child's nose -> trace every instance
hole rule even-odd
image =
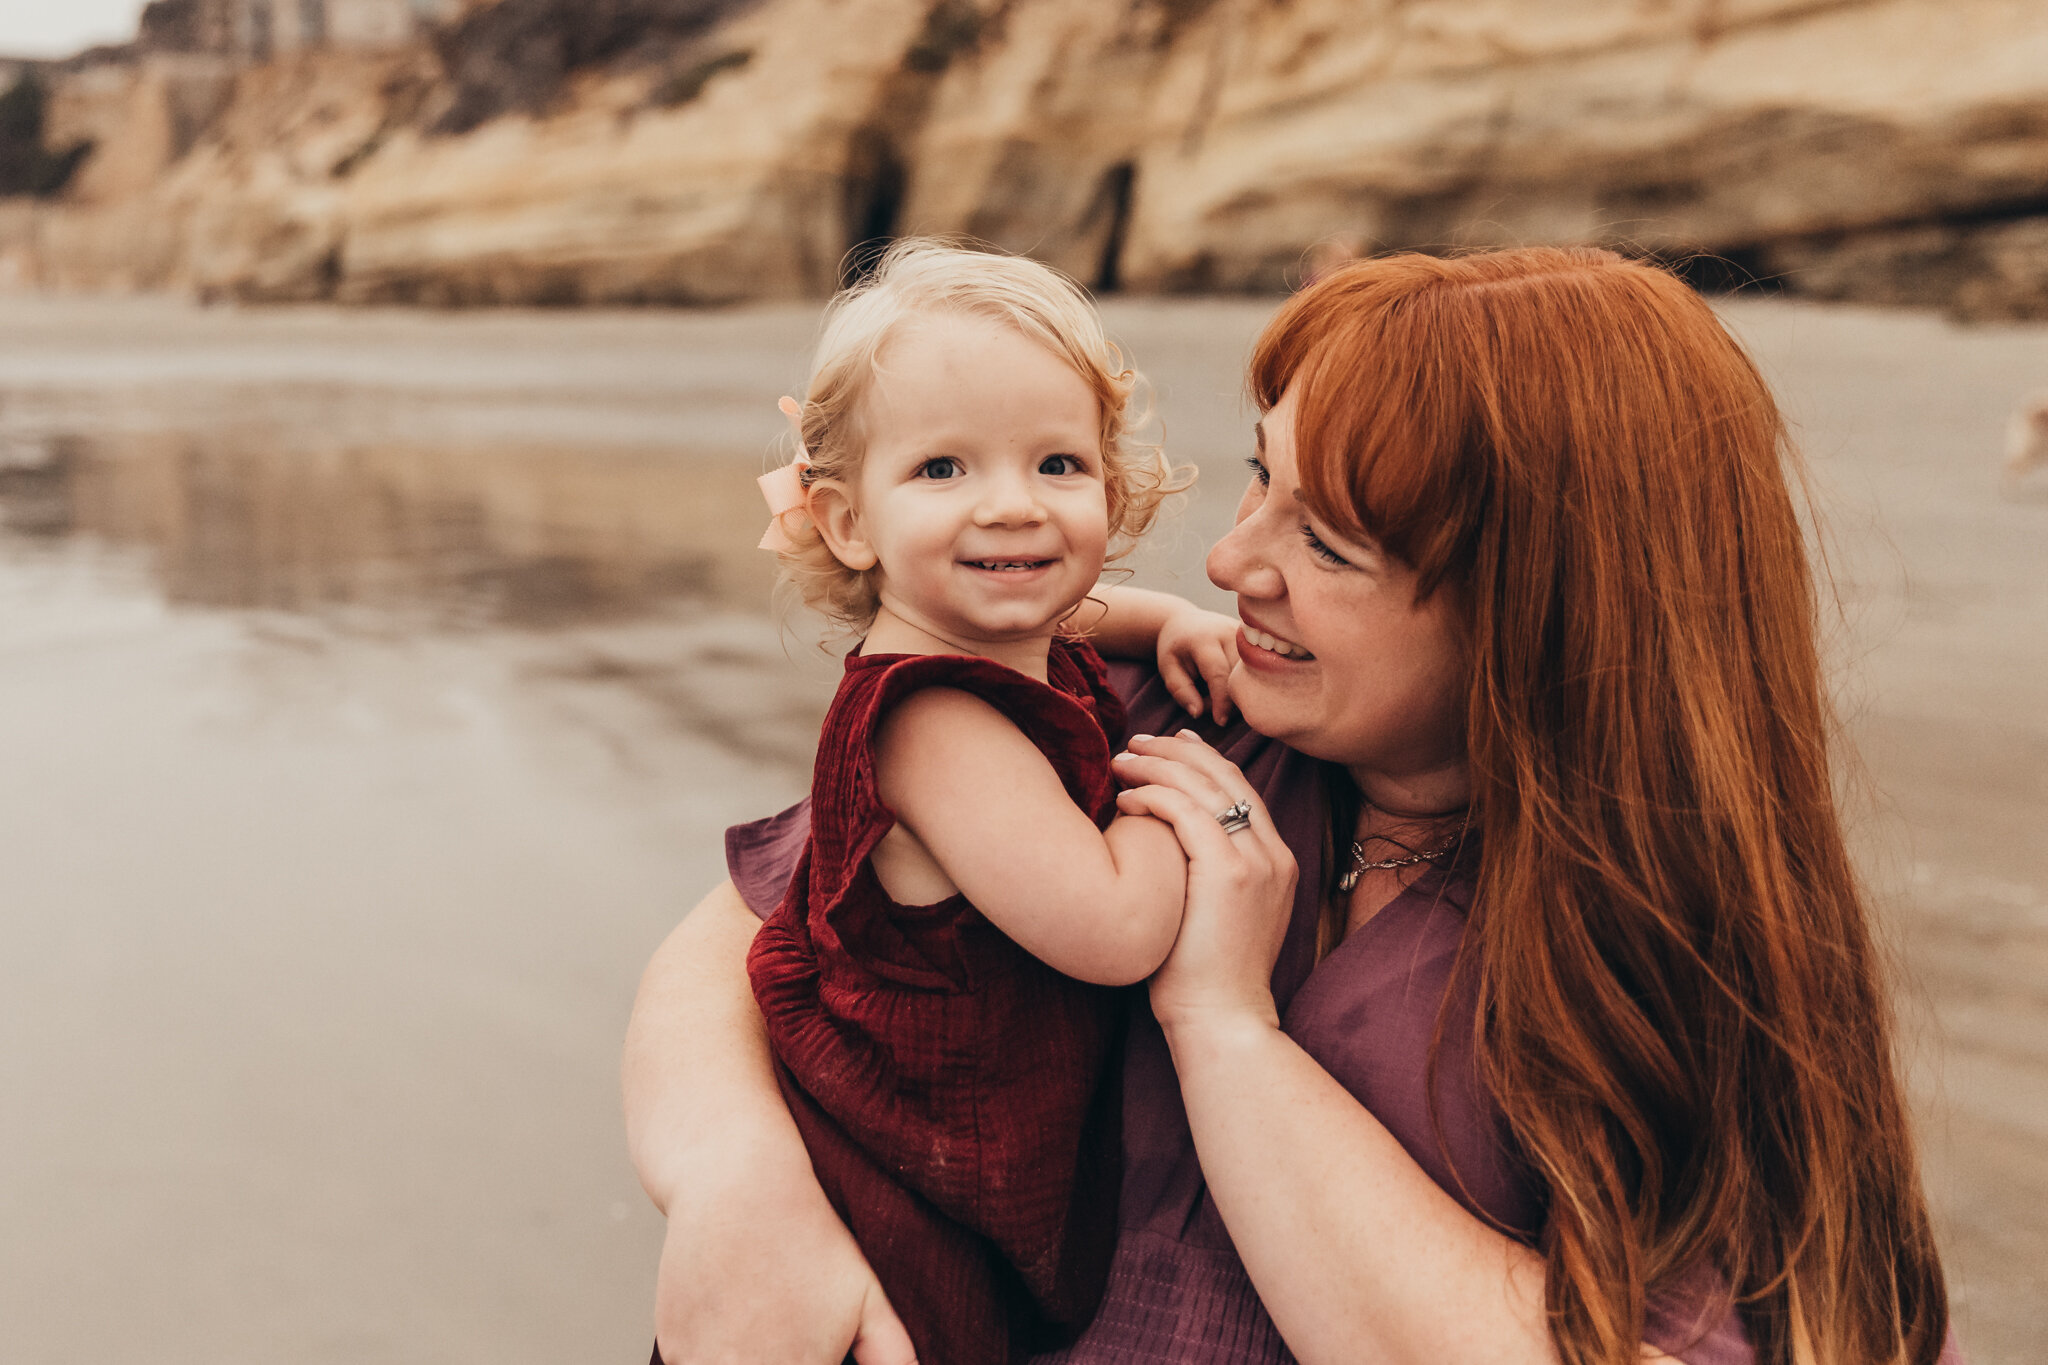
[[[991,480],[985,487],[984,495],[977,508],[977,520],[984,525],[1030,524],[1044,519],[1044,510],[1028,480],[1011,475],[1004,475]]]

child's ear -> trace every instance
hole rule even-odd
[[[878,556],[861,532],[859,515],[844,485],[834,480],[819,480],[811,485],[808,492],[809,514],[826,546],[843,565],[855,571],[872,569],[878,561]]]

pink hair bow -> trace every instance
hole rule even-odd
[[[757,548],[793,554],[797,548],[791,533],[802,529],[807,522],[808,501],[802,475],[812,464],[803,439],[800,408],[792,398],[784,396],[777,405],[796,431],[798,452],[794,461],[759,477],[758,482],[771,514],[770,522]]]

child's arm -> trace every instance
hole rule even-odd
[[[1074,620],[1099,651],[1109,657],[1155,660],[1168,691],[1191,715],[1199,716],[1208,708],[1219,725],[1230,717],[1227,677],[1237,661],[1236,636],[1239,622],[1168,594],[1126,587],[1098,585]]]
[[[878,795],[957,889],[1022,948],[1067,975],[1099,984],[1120,985],[1142,981],[1163,961],[1177,934],[1185,888],[1186,858],[1169,825],[1149,817],[1122,817],[1103,832],[1072,802],[1050,762],[1014,724],[988,703],[957,689],[931,688],[910,695],[885,718],[876,740]]]

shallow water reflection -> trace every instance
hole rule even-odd
[[[0,1050],[0,1197],[14,1234],[0,1236],[10,1357],[82,1360],[111,1274],[168,1359],[364,1362],[433,1358],[539,1362],[642,1353],[659,1226],[620,1155],[615,1069],[622,1017],[651,949],[722,871],[716,831],[738,813],[773,810],[800,792],[830,662],[787,650],[770,618],[756,475],[781,422],[772,405],[814,319],[800,310],[725,323],[677,317],[464,317],[205,312],[157,302],[0,300],[0,800],[11,896],[0,922],[0,1036],[32,1042]]]
[[[200,606],[382,614],[444,625],[556,626],[629,616],[682,599],[711,603],[759,602],[769,578],[744,530],[759,497],[744,462],[688,460],[666,450],[434,446],[398,443],[305,450],[230,432],[207,433],[15,435],[0,448],[0,526],[13,536],[41,539],[75,536],[148,551],[169,601]]]

